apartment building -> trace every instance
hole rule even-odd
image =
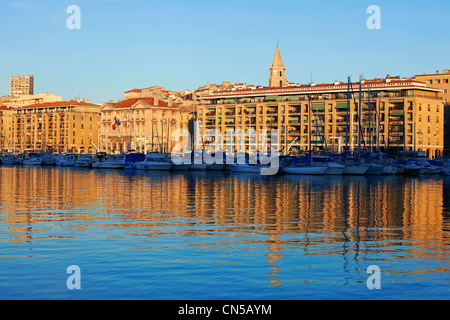
[[[23,152],[39,152],[54,151],[78,153],[95,153],[98,140],[98,133],[99,113],[100,105],[94,104],[84,100],[73,100],[67,101],[34,104],[17,108],[10,108],[6,107],[1,110],[2,132],[1,140],[2,150],[16,153]]]
[[[32,75],[20,75],[16,76],[11,76],[10,95],[11,97],[15,97],[23,95],[33,95],[34,93],[34,76]]]
[[[442,91],[439,95],[443,98],[444,110],[444,151],[446,155],[450,154],[450,81],[450,70],[443,70],[441,73],[438,69],[435,74],[426,74],[418,75],[414,76],[414,79],[423,82],[432,87],[438,88]]]
[[[387,150],[393,154],[403,151],[425,151],[430,158],[443,154],[444,138],[444,107],[440,89],[411,78],[389,77],[381,79],[339,82],[324,84],[293,85],[284,79],[284,67],[281,62],[278,45],[275,57],[270,69],[269,87],[246,90],[225,90],[200,97],[197,109],[197,118],[201,121],[203,133],[209,129],[219,129],[223,135],[222,139],[226,143],[226,130],[231,129],[235,131],[241,129],[245,131],[252,127],[258,133],[260,129],[267,130],[270,138],[270,129],[278,129],[278,141],[279,149],[286,153],[314,150],[320,152],[343,152],[346,148],[350,151]]]

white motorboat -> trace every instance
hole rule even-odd
[[[11,165],[17,164],[18,162],[18,161],[15,155],[11,154],[5,154],[5,155],[1,157],[1,160],[2,164]]]
[[[43,154],[42,156],[41,154],[42,165],[54,165],[56,164],[55,157],[53,155],[47,154]]]
[[[78,155],[76,154],[64,154],[66,155],[61,155],[55,160],[55,164],[58,166],[74,166],[76,159],[77,161]]]
[[[228,164],[228,166],[232,172],[243,173],[261,173],[261,168],[262,166],[257,164],[241,163],[235,163],[231,164]]]
[[[42,161],[39,157],[31,156],[32,157],[27,157],[22,161],[23,165],[42,165]]]
[[[186,163],[183,158],[179,159],[181,160],[181,163],[177,163],[179,162],[178,160],[175,164],[173,160],[170,155],[167,158],[169,163],[173,164],[171,165],[173,166],[169,169],[175,171],[185,171],[190,169],[191,165],[190,163]]]
[[[134,168],[137,170],[151,170],[166,171],[171,169],[172,165],[172,164],[163,154],[159,153],[151,153],[147,154],[144,161],[134,163]]]
[[[194,171],[205,171],[207,167],[207,162],[206,164],[203,158],[203,153],[198,151],[190,154],[192,163],[190,167],[189,166],[189,170]]]
[[[87,154],[80,154],[77,159],[74,163],[74,166],[79,167],[91,167],[95,160],[91,155]]]
[[[125,161],[126,157],[125,155],[119,155],[115,156],[110,156],[105,158],[101,158],[98,160],[92,163],[92,167],[94,168],[109,169],[123,169],[126,163]]]

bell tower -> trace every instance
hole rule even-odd
[[[289,83],[288,82],[285,77],[285,67],[282,60],[280,50],[278,44],[277,45],[275,54],[270,70],[269,87],[281,87],[285,86]]]

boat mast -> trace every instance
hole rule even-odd
[[[309,144],[309,154],[311,155],[311,123],[311,98],[309,94],[308,97],[308,108],[309,128],[309,136],[308,140]]]
[[[359,126],[358,135],[358,147],[357,151],[358,155],[358,158],[360,158],[361,146],[361,114],[362,92],[361,83],[362,79],[362,75],[360,75],[359,82],[359,95],[358,114],[358,122]]]
[[[368,117],[369,125],[368,123],[369,133],[369,138],[368,142],[369,146],[369,151],[371,154],[372,150],[372,140],[371,123],[371,114],[370,97],[370,86],[371,85],[367,84],[368,88],[367,90],[368,94]]]
[[[350,126],[349,128],[350,116],[350,77],[348,77],[347,97],[347,106],[346,125],[346,144],[345,149],[347,153],[349,150],[349,134]]]

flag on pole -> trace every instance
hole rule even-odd
[[[121,122],[120,121],[116,119],[116,118],[115,116],[114,121],[112,125],[113,130],[117,129],[116,128],[116,126],[121,125]]]

